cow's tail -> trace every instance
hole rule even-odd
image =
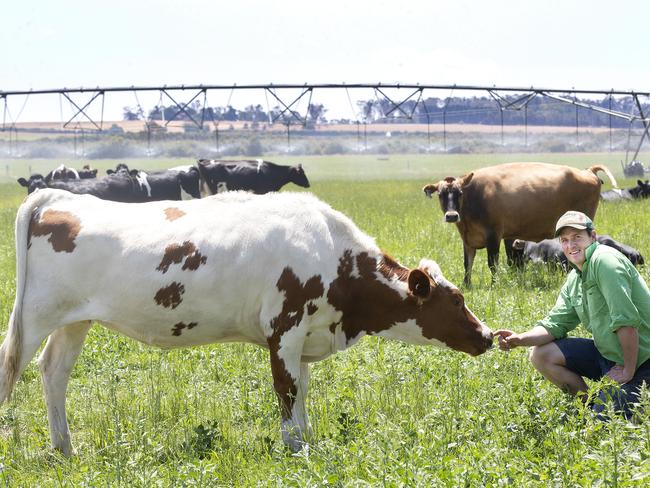
[[[614,189],[618,189],[618,185],[615,178],[609,169],[604,165],[594,165],[590,167],[587,169],[597,176],[598,171],[603,171],[608,177]]]
[[[30,221],[35,210],[45,202],[51,195],[50,190],[39,190],[28,196],[18,210],[15,225],[16,269],[16,293],[14,305],[9,321],[6,336],[0,348],[0,404],[10,397],[18,378],[20,371],[23,331],[22,315],[23,303],[27,274],[27,257]]]

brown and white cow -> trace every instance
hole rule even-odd
[[[471,285],[471,270],[477,249],[487,248],[489,266],[494,276],[498,262],[500,241],[505,238],[506,250],[510,258],[512,240],[519,239],[537,242],[554,236],[554,226],[560,216],[568,210],[578,210],[593,218],[599,203],[601,182],[597,175],[597,171],[603,171],[609,178],[613,186],[617,186],[616,180],[606,166],[598,165],[582,170],[567,166],[543,163],[510,163],[479,169],[458,178],[448,177],[434,184],[428,184],[422,189],[429,198],[437,191],[446,222],[455,223],[463,241],[465,274],[464,284]]]
[[[309,194],[276,193],[260,196],[235,191],[199,200],[126,204],[45,188],[32,193],[19,208],[16,224],[16,298],[6,337],[0,349],[0,400],[5,400],[43,340],[48,339],[38,361],[42,373],[52,444],[68,456],[73,451],[65,411],[65,394],[69,376],[92,322],[97,322],[137,340],[163,348],[184,347],[224,341],[246,341],[269,349],[274,388],[280,400],[283,441],[298,450],[310,429],[305,406],[310,365],[350,346],[366,335],[377,335],[413,343],[444,346],[478,356],[492,346],[492,332],[466,307],[462,293],[444,278],[436,262],[422,259],[418,268],[407,269],[382,252],[371,238],[360,231],[351,220]]]

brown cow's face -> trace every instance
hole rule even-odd
[[[492,332],[465,305],[464,297],[460,290],[444,278],[438,266],[432,261],[422,260],[419,267],[411,271],[408,278],[409,293],[417,299],[419,309],[416,319],[417,324],[421,327],[423,335],[429,339],[434,339],[444,343],[449,347],[473,355],[480,355],[492,346]]]
[[[473,177],[473,172],[460,178],[448,177],[435,184],[431,184],[424,187],[423,190],[428,197],[431,197],[433,193],[437,192],[439,197],[441,208],[444,214],[445,222],[450,223],[456,223],[461,221],[460,209],[462,203],[463,189]]]

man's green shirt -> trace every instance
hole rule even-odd
[[[614,249],[596,242],[586,249],[586,259],[581,272],[574,268],[569,274],[555,305],[546,317],[536,325],[543,325],[557,340],[564,337],[581,323],[593,336],[596,348],[606,358],[620,365],[624,363],[622,349],[616,331],[619,327],[630,326],[638,329],[639,347],[637,367],[650,358],[650,291],[644,280],[627,258]]]

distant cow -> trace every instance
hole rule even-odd
[[[127,165],[123,163],[118,163],[116,166],[115,170],[111,169],[110,168],[106,170],[107,175],[111,175],[117,173],[126,174],[130,174],[132,173],[128,166],[129,165]]]
[[[611,236],[607,235],[597,235],[597,241],[601,244],[606,245],[615,249],[616,249],[628,258],[634,266],[644,265],[644,259],[640,252],[636,249],[632,247],[614,240]]]
[[[28,189],[28,194],[40,188],[53,188],[65,190],[77,194],[89,194],[102,199],[130,203],[163,200],[177,200],[195,198],[200,198],[199,172],[197,168],[193,166],[185,167],[148,173],[136,170],[130,170],[122,168],[101,179],[61,180],[52,180],[48,182],[39,174],[34,174],[27,180],[19,178],[17,182]]]
[[[553,264],[561,266],[566,272],[568,269],[568,261],[563,251],[558,239],[545,239],[539,242],[535,242],[518,239],[514,239],[512,246],[512,260],[518,267],[522,267],[528,262]]]
[[[518,266],[522,266],[527,262],[540,263],[559,264],[566,272],[569,268],[568,261],[563,251],[558,239],[546,239],[537,243],[534,242],[517,239],[513,243],[513,260]],[[634,266],[644,265],[644,259],[640,252],[632,247],[615,240],[608,235],[597,235],[596,239],[599,243],[616,249],[629,259]]]
[[[91,170],[90,165],[86,164],[78,172],[80,179],[86,179],[95,178],[97,175],[98,170],[96,169],[92,169]]]
[[[494,276],[498,262],[500,241],[505,238],[507,253],[511,254],[512,240],[519,238],[536,242],[553,236],[555,223],[566,210],[579,210],[593,218],[599,202],[601,182],[596,173],[601,170],[606,173],[613,185],[617,186],[615,178],[605,166],[598,165],[582,170],[560,165],[541,163],[510,163],[480,169],[458,178],[448,177],[438,183],[426,185],[423,190],[429,198],[434,192],[438,192],[440,204],[447,223],[455,223],[463,241],[465,274],[464,283],[470,286],[472,266],[477,249],[487,248],[489,266]]]
[[[261,196],[235,192],[198,200],[127,205],[45,188],[29,196],[19,208],[16,221],[16,299],[0,354],[0,402],[8,398],[21,374],[44,340],[48,340],[39,358],[53,446],[70,456],[72,448],[65,409],[65,394],[69,377],[92,323],[97,322],[137,340],[166,349],[218,342],[243,341],[269,349],[273,385],[280,401],[283,441],[296,451],[310,430],[305,403],[308,388],[309,365],[353,345],[365,335],[376,335],[418,344],[448,347],[477,356],[492,346],[492,332],[468,310],[461,292],[443,276],[437,264],[424,258],[416,269],[405,268],[387,255],[349,219],[309,194],[277,193]]]
[[[198,161],[198,165],[202,180],[205,184],[204,193],[211,194],[216,194],[224,191],[241,190],[262,194],[269,192],[279,191],[281,187],[290,182],[302,187],[308,188],[310,184],[301,165],[293,166],[284,166],[261,160],[229,161],[207,160],[203,159]]]
[[[47,183],[53,180],[69,180],[80,179],[79,173],[74,169],[62,164],[56,168],[48,173],[44,178],[46,183]]]
[[[102,199],[128,203],[143,202],[150,200],[147,190],[137,179],[125,174],[117,174],[98,179],[58,180],[52,180],[48,182],[39,174],[33,174],[27,181],[23,178],[17,179],[18,183],[27,188],[29,195],[38,189],[52,188],[63,190],[76,194],[86,194],[95,196]]]
[[[53,180],[64,180],[84,179],[95,178],[97,173],[97,169],[90,169],[90,165],[84,165],[82,169],[78,171],[73,168],[68,167],[63,164],[61,165],[47,174],[44,179],[46,183],[47,183]]]
[[[194,198],[201,198],[200,189],[200,176],[199,171],[195,166],[189,165],[164,170],[148,172],[138,171],[135,176],[147,190],[148,200],[184,200]]]
[[[644,182],[639,179],[636,186],[628,189],[613,189],[601,193],[601,199],[605,201],[627,200],[640,199],[644,199],[650,196],[650,184],[648,180]]]

